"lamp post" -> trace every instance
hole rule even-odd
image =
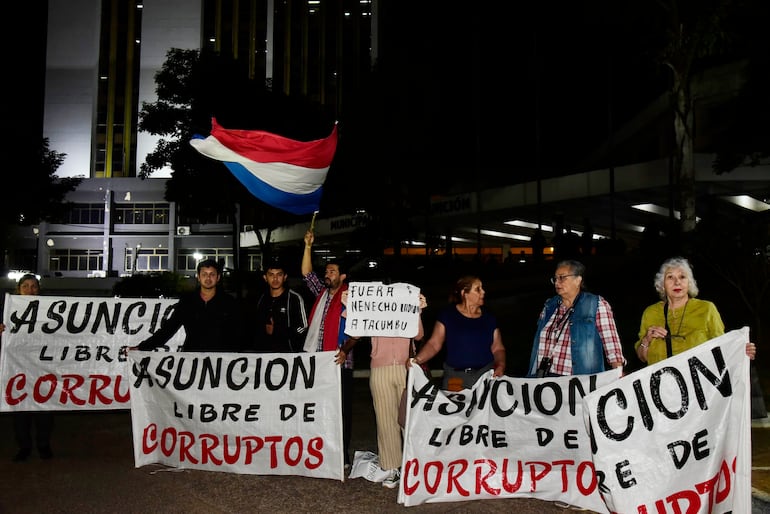
[[[137,273],[137,268],[139,252],[142,247],[142,243],[137,243],[134,254],[134,261],[132,269],[132,275]]]
[[[35,245],[34,268],[35,275],[39,274],[39,259],[40,231],[39,226],[33,226],[32,229],[35,236],[36,241]]]

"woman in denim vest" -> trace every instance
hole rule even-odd
[[[558,263],[554,276],[551,280],[555,287],[556,295],[546,301],[539,317],[528,370],[528,377],[583,375],[601,372],[609,368],[621,367],[626,364],[611,307],[603,297],[590,293],[584,289],[585,266],[579,261],[565,260]]]

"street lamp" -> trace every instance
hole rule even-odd
[[[142,243],[137,243],[134,254],[134,261],[133,265],[132,274],[136,274],[137,272],[137,268],[139,252],[142,247]]]
[[[40,231],[39,226],[32,226],[32,230],[36,240],[35,248],[34,265],[34,270],[35,274],[39,274],[39,259]]]

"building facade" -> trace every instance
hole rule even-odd
[[[165,184],[172,170],[163,168],[144,180],[137,178],[140,165],[158,143],[158,137],[137,130],[138,114],[143,104],[157,101],[155,78],[170,49],[210,49],[247,63],[248,76],[286,94],[298,94],[342,111],[342,89],[356,83],[355,75],[366,72],[370,65],[371,2],[343,2],[251,0],[74,0],[49,0],[43,134],[52,149],[67,155],[57,173],[61,177],[85,177],[80,186],[66,198],[74,206],[65,218],[19,230],[19,249],[9,266],[36,270],[43,275],[83,277],[122,276],[133,273],[172,271],[189,275],[200,258],[216,258],[228,268],[259,269],[260,257],[256,247],[238,254],[240,231],[229,213],[203,223],[192,223],[179,215],[179,206],[164,199]]]
[[[396,11],[386,11],[378,0],[327,2],[320,0],[100,0],[49,0],[43,131],[53,150],[67,155],[57,173],[61,177],[85,177],[81,185],[66,198],[74,205],[65,218],[18,230],[18,251],[6,258],[6,267],[35,270],[42,275],[69,277],[105,277],[168,271],[191,275],[199,258],[220,259],[229,269],[258,270],[262,260],[252,231],[241,228],[238,220],[228,213],[196,224],[180,215],[179,206],[165,199],[165,187],[172,170],[163,168],[144,180],[137,178],[139,166],[158,143],[158,137],[137,130],[138,115],[144,102],[156,102],[155,74],[161,69],[169,49],[209,49],[232,56],[246,64],[244,72],[275,90],[331,106],[340,118],[367,93],[366,77],[381,55],[404,50],[396,34],[382,31],[386,16],[396,20]],[[434,197],[424,213],[410,220],[414,237],[397,250],[407,253],[488,253],[500,257],[528,249],[532,235],[540,228],[550,240],[567,226],[579,234],[591,231],[593,239],[622,238],[631,247],[656,220],[673,217],[671,159],[664,156],[658,159],[503,186]],[[760,209],[768,209],[768,165],[716,175],[711,168],[712,156],[703,153],[696,158],[699,199],[724,199],[720,214],[748,209],[740,198],[751,194]],[[319,253],[329,258],[340,252],[358,252],[350,242],[351,232],[367,231],[368,215],[354,211],[347,215],[316,220]],[[634,121],[617,130],[614,146],[641,147],[640,141],[659,141],[670,123],[664,95]],[[273,230],[269,241],[279,245],[301,244],[307,223]],[[719,80],[713,98],[725,98],[724,84],[731,81]],[[697,114],[701,135],[710,117]]]

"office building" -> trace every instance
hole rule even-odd
[[[237,57],[248,76],[288,95],[298,95],[330,107],[343,120],[350,105],[355,105],[368,94],[367,78],[381,55],[404,55],[404,49],[388,54],[397,44],[398,33],[383,31],[381,12],[384,3],[375,1],[271,0],[49,0],[43,129],[52,149],[67,155],[58,173],[62,177],[86,176],[80,187],[66,198],[74,204],[66,218],[19,230],[19,251],[13,255],[8,267],[34,269],[44,275],[68,277],[97,277],[168,271],[191,274],[199,258],[215,257],[231,268],[258,270],[261,257],[257,246],[238,252],[242,237],[249,239],[250,231],[236,225],[230,212],[198,224],[184,217],[176,203],[165,200],[165,183],[172,170],[159,170],[146,180],[137,178],[140,165],[159,139],[137,130],[138,114],[144,102],[155,102],[155,76],[171,48],[195,49],[206,48]],[[565,223],[580,232],[588,229],[587,219],[596,238],[622,237],[632,246],[658,210],[667,216],[671,185],[668,158],[659,158],[539,180],[455,192],[434,197],[427,212],[414,215],[415,239],[403,242],[403,251],[473,253],[480,250],[504,257],[511,248],[527,249],[534,230],[541,225],[548,237]],[[739,169],[727,176],[713,174],[708,154],[697,155],[699,194],[741,204],[743,195],[755,193],[753,200],[767,200],[768,167]],[[346,215],[319,218],[316,227],[330,253],[344,248],[351,233],[367,225],[368,215],[353,211]],[[617,131],[616,146],[631,145],[646,130],[645,143],[653,145],[666,111],[659,101],[649,106],[645,115]],[[301,244],[305,224],[273,230],[272,241],[277,244]],[[388,71],[396,73],[392,59]],[[391,9],[388,20],[397,19]]]

